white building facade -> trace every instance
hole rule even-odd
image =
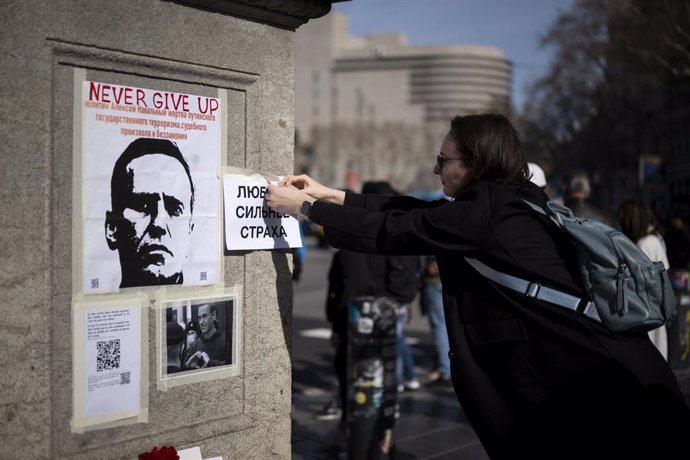
[[[505,113],[510,109],[512,66],[501,51],[493,47],[472,45],[438,45],[410,46],[402,33],[356,37],[348,33],[346,16],[333,12],[326,16],[310,22],[298,30],[296,43],[295,124],[297,135],[295,166],[296,172],[307,172],[318,180],[335,187],[357,189],[363,180],[389,180],[397,190],[406,191],[438,187],[438,182],[432,172],[436,152],[453,116],[491,111]]]

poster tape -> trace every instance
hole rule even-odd
[[[73,165],[72,188],[72,292],[73,296],[82,291],[83,257],[81,250],[83,238],[82,217],[82,197],[83,189],[82,178],[83,156],[82,105],[82,91],[83,83],[86,79],[86,70],[75,66],[73,78],[73,122],[72,126],[73,134]]]

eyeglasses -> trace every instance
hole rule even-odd
[[[437,161],[436,165],[439,171],[440,170],[441,170],[446,162],[454,160],[465,160],[469,158],[465,157],[457,157],[445,158],[440,155],[437,155]]]

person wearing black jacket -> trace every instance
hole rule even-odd
[[[687,458],[684,438],[690,430],[690,412],[671,369],[644,333],[626,336],[615,334],[590,317],[502,287],[475,271],[464,258],[475,257],[496,270],[584,297],[572,248],[553,230],[546,218],[529,210],[522,198],[542,206],[549,197],[527,179],[527,164],[517,134],[506,116],[488,114],[454,117],[433,171],[440,177],[444,193],[455,200],[428,202],[408,197],[388,197],[347,193],[327,188],[307,176],[286,176],[280,185],[267,187],[266,202],[278,212],[304,215],[322,226],[331,246],[370,253],[436,255],[443,287],[444,306],[451,356],[452,383],[462,408],[489,456],[493,458],[641,458]]]
[[[332,327],[331,342],[336,349],[334,367],[338,380],[341,404],[347,399],[347,355],[348,301],[359,296],[388,297],[403,305],[411,301],[406,291],[409,285],[414,289],[417,275],[417,258],[406,256],[386,256],[367,254],[346,250],[339,250],[334,255],[328,275],[327,317]]]
[[[347,396],[347,354],[348,302],[354,298],[360,296],[387,297],[394,300],[399,306],[399,322],[403,321],[407,305],[415,299],[419,272],[419,258],[415,256],[388,256],[368,254],[345,250],[339,250],[334,254],[328,274],[328,288],[326,306],[326,316],[332,327],[331,342],[336,349],[334,360],[334,367],[338,379],[339,397],[344,409]],[[414,374],[414,364],[411,351],[405,341],[405,337],[402,330],[403,324],[398,324],[398,358],[397,362],[399,385],[416,380]],[[385,195],[397,194],[387,182],[366,182],[363,187],[364,192],[374,190]],[[332,401],[324,410],[325,415],[331,410]],[[342,411],[342,419],[344,420],[346,411]]]

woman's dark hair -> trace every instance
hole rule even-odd
[[[642,202],[638,200],[627,200],[619,207],[617,215],[618,221],[622,232],[634,242],[652,233],[656,233],[663,236],[659,223],[653,210]]]
[[[450,133],[456,144],[458,152],[464,160],[464,164],[468,171],[465,179],[463,188],[481,179],[506,184],[523,185],[529,176],[528,167],[518,134],[510,122],[505,116],[498,114],[482,114],[480,115],[456,116],[451,121]]]

